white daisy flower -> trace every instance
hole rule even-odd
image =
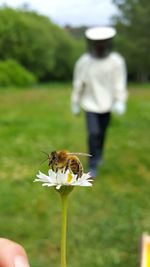
[[[91,179],[90,173],[83,173],[83,175],[79,178],[78,179],[76,174],[74,174],[68,170],[67,171],[63,171],[59,169],[57,172],[52,171],[52,169],[51,168],[48,172],[48,176],[43,173],[39,171],[38,175],[37,173],[37,178],[39,179],[35,179],[34,182],[41,182],[43,183],[42,186],[46,186],[50,187],[54,186],[55,188],[59,190],[61,187],[62,186],[92,186],[92,183],[90,182],[94,181]]]

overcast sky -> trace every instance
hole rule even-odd
[[[54,22],[62,26],[69,24],[73,26],[86,25],[92,25],[90,26],[99,25],[108,25],[110,22],[110,17],[117,12],[117,11],[111,0],[32,0],[28,1],[20,0],[0,0],[0,5],[5,4],[6,4],[12,7],[18,7],[22,6],[26,2],[30,8],[37,11],[42,14],[49,16],[52,20]]]

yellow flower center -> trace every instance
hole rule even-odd
[[[70,183],[72,180],[72,175],[73,174],[69,173],[68,172],[67,183]]]

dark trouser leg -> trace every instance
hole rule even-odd
[[[110,121],[110,112],[104,113],[102,114],[90,112],[86,112],[86,117],[88,133],[88,139],[89,153],[93,156],[89,158],[89,168],[96,168],[98,163],[102,159],[104,146],[106,135],[106,131]]]

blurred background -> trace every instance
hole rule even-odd
[[[150,129],[150,32],[150,2],[146,0],[128,0],[100,1],[96,0],[76,1],[71,0],[55,1],[30,0],[30,2],[18,1],[0,1],[0,143],[0,236],[12,239],[22,244],[27,251],[32,266],[58,266],[60,250],[60,205],[58,195],[52,190],[44,188],[37,184],[32,184],[38,170],[47,171],[47,162],[40,165],[45,156],[41,151],[49,152],[63,148],[77,152],[86,152],[86,131],[84,123],[84,114],[75,119],[70,110],[70,98],[72,86],[72,76],[74,64],[78,58],[85,50],[84,32],[87,27],[101,25],[110,25],[115,27],[118,33],[115,39],[114,49],[123,55],[127,64],[129,97],[127,111],[123,118],[113,117],[109,131],[105,155],[105,163],[101,168],[100,174],[95,181],[92,189],[83,188],[74,190],[69,205],[68,236],[68,265],[73,267],[82,266],[98,267],[106,265],[110,266],[135,267],[139,262],[139,249],[140,239],[143,232],[150,232],[150,200],[150,166],[149,157],[150,147],[149,143]],[[82,160],[86,170],[86,159]]]

